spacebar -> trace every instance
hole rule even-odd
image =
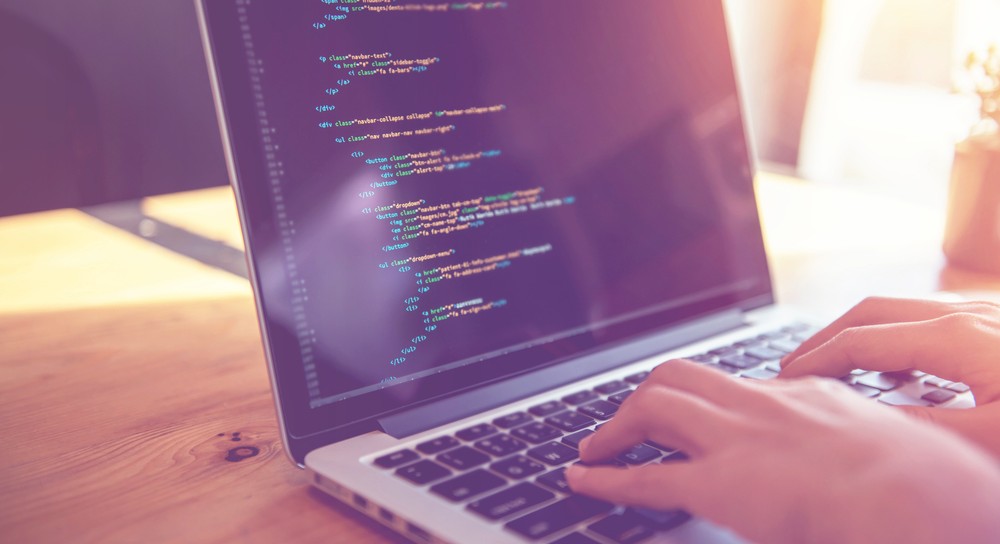
[[[544,538],[554,533],[582,522],[599,514],[605,513],[613,508],[612,504],[587,497],[575,495],[556,503],[505,524],[507,528],[527,538],[534,540]]]

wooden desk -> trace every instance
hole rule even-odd
[[[395,542],[398,538],[309,487],[304,474],[286,459],[281,448],[248,285],[243,280],[179,256],[71,210],[0,219],[0,429],[4,433],[0,471],[0,540],[11,542],[275,542]],[[935,211],[861,195],[842,188],[807,184],[767,175],[759,183],[762,211],[780,299],[830,318],[867,294],[925,295],[941,287],[977,290],[975,295],[998,296],[1000,280],[945,269],[938,250],[942,217]],[[240,242],[231,193],[226,188],[153,199],[146,203],[146,213],[237,246]]]

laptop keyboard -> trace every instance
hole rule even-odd
[[[471,514],[502,525],[508,530],[530,541],[544,541],[561,544],[604,542],[637,543],[681,525],[691,517],[680,510],[662,512],[638,508],[626,508],[572,493],[564,477],[566,467],[579,461],[579,443],[613,415],[632,391],[650,375],[645,371],[532,406],[526,411],[515,412],[445,435],[376,458],[373,464],[417,486],[428,486],[430,492],[443,500],[464,505]],[[805,325],[793,325],[688,358],[746,379],[769,380],[778,376],[780,359],[816,331]],[[860,394],[890,405],[940,405],[951,401],[969,387],[919,372],[883,373],[856,370],[840,379]],[[687,455],[666,445],[648,443],[636,445],[605,464],[618,467],[686,461]],[[903,385],[919,381],[918,387],[898,392]]]

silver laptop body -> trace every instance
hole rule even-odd
[[[640,0],[611,4],[595,0],[570,0],[431,3],[407,0],[196,0],[232,183],[235,190],[285,450],[292,461],[311,473],[313,485],[415,542],[733,542],[733,533],[682,512],[647,512],[578,497],[560,481],[559,472],[574,461],[577,440],[609,418],[652,367],[672,357],[692,357],[739,377],[774,378],[777,359],[810,332],[774,305],[752,184],[753,174],[722,1]],[[615,461],[622,466],[685,460],[668,445],[646,443]]]

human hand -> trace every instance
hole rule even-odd
[[[649,440],[678,447],[690,455],[691,460],[625,469],[576,465],[567,470],[567,481],[575,491],[619,503],[663,510],[680,508],[733,529],[750,540],[765,542],[984,542],[1000,534],[1000,470],[990,456],[948,432],[861,397],[837,381],[815,378],[761,382],[735,379],[712,369],[683,361],[673,361],[660,366],[625,402],[615,417],[581,445],[581,458],[586,464],[609,459],[633,445]]]
[[[921,300],[868,298],[823,329],[782,360],[782,377],[792,378],[810,374],[835,377],[842,376],[856,368],[881,371],[921,370],[952,381],[963,382],[970,386],[978,407],[968,410],[952,410],[923,407],[903,407],[908,413],[943,425],[978,443],[1000,458],[1000,305],[979,302],[957,304]]]

